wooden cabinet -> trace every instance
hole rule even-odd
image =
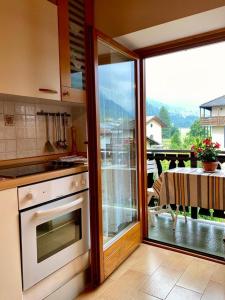
[[[49,99],[60,100],[60,82],[59,59],[58,32],[58,25],[57,6],[46,0],[8,0],[0,2],[0,38],[1,42],[0,65],[0,93],[1,93]]]
[[[1,191],[0,192],[0,255],[0,299],[8,300],[17,299],[19,300],[22,299],[22,284],[21,273],[20,250],[19,227],[19,217],[17,195],[17,188]]]
[[[61,79],[62,96],[62,100],[67,101],[82,103],[85,101],[86,94],[85,91],[86,88],[85,67],[85,0],[65,0],[63,1],[58,1],[59,30],[60,63]]]

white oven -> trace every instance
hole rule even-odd
[[[23,187],[19,192],[20,203],[25,203],[24,199],[30,199],[32,193],[34,206],[30,206],[20,211],[21,239],[22,257],[23,289],[26,290],[38,282],[77,257],[88,251],[89,247],[89,199],[87,187],[87,173],[85,178],[79,175],[70,176],[66,178],[68,188],[62,197],[60,186],[65,182],[65,178],[56,179],[30,186]],[[38,196],[40,199],[41,204],[36,204]],[[47,204],[42,198],[48,196]],[[57,190],[60,195],[60,197],[57,197]],[[68,179],[72,183],[68,184]],[[76,193],[70,194],[75,190]]]

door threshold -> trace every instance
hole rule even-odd
[[[225,258],[219,258],[219,257],[208,254],[203,254],[194,250],[188,249],[181,247],[153,240],[149,239],[144,239],[142,242],[142,243],[168,250],[184,254],[195,257],[203,259],[209,261],[215,262],[220,264],[225,265]]]

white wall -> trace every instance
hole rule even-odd
[[[225,106],[219,106],[221,107],[217,106],[219,107],[213,107],[212,110],[212,116],[225,116]]]
[[[212,129],[212,140],[213,142],[217,142],[221,144],[221,148],[225,149],[224,148],[224,127],[222,126],[218,127],[220,126],[213,126]]]
[[[159,142],[157,143],[162,144],[162,128],[160,124],[159,126],[159,123],[153,120],[149,122],[146,127],[146,133],[147,137],[148,137],[152,136],[153,140]],[[151,126],[152,124],[152,128]]]

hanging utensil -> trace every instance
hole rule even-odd
[[[71,134],[72,144],[71,151],[71,155],[77,155],[77,151],[76,138],[76,131],[75,127],[71,127]]]
[[[66,130],[67,120],[66,118],[67,116],[65,112],[62,116],[63,128],[63,148],[66,149],[67,149],[68,145],[66,139]]]
[[[62,120],[61,113],[59,113],[59,148],[63,148],[64,144],[62,140]]]
[[[54,152],[54,149],[50,141],[49,130],[49,115],[47,114],[45,115],[46,125],[46,138],[47,140],[45,144],[45,152]]]
[[[55,127],[56,133],[55,144],[56,148],[59,148],[59,127],[58,122],[59,124],[58,120],[58,116],[59,115],[55,114]]]

